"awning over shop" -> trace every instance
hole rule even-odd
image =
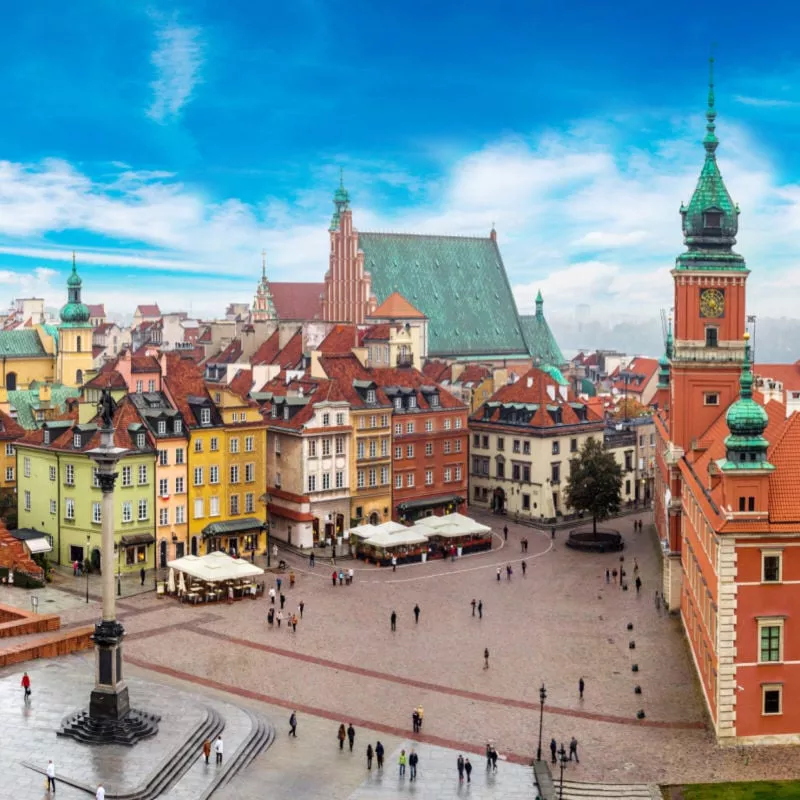
[[[407,530],[407,526],[401,524],[393,521],[389,521],[378,525],[367,523],[350,529],[346,532],[348,536],[353,535],[361,539],[365,540],[377,535],[382,535],[385,533],[392,534]]]
[[[191,555],[167,562],[168,567],[202,581],[213,583],[252,577],[263,574],[264,570],[243,559],[235,559],[221,551],[216,551],[200,557]]]
[[[442,516],[430,516],[418,521],[414,527],[420,527],[427,536],[439,536],[445,538],[455,538],[472,535],[487,534],[491,532],[491,528],[464,515],[457,513],[453,513]]]
[[[401,546],[405,546],[427,542],[427,537],[412,528],[406,528],[402,531],[391,533],[382,531],[364,541],[364,545],[386,549]]]
[[[441,496],[408,501],[398,504],[398,509],[403,510],[425,508],[438,505],[443,505],[451,503],[459,504],[464,502],[464,498],[459,495],[452,494]]]
[[[47,535],[34,529],[17,529],[9,533],[16,539],[23,542],[29,553],[34,554],[52,552],[53,548]]]
[[[202,531],[203,537],[211,537],[235,534],[263,528],[264,521],[254,518],[246,518],[238,520],[231,520],[220,522],[212,523],[206,526]]]
[[[151,544],[155,542],[153,534],[143,533],[139,534],[125,535],[121,537],[120,542],[123,547]]]

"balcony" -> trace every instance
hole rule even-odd
[[[399,353],[396,358],[396,367],[413,367],[414,357],[413,359],[413,354],[407,354]]]

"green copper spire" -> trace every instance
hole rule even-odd
[[[657,388],[661,389],[665,389],[669,388],[670,379],[671,363],[673,347],[672,321],[670,317],[667,332],[665,339],[665,351],[659,360],[659,374]]]
[[[88,308],[81,300],[81,295],[82,281],[77,272],[75,254],[73,251],[72,264],[72,270],[67,280],[68,294],[68,303],[60,310],[60,316],[63,326],[78,327],[82,327],[89,324],[90,312]]]
[[[343,168],[340,168],[340,183],[334,194],[334,201],[335,209],[329,229],[332,231],[338,229],[341,215],[344,211],[349,209],[349,193],[345,188],[343,182]]]
[[[537,293],[535,302],[536,306],[536,316],[543,316],[543,297],[540,289]]]
[[[732,250],[738,230],[739,207],[732,201],[724,182],[716,160],[716,153],[719,143],[716,133],[716,116],[713,67],[714,59],[709,60],[709,82],[706,113],[706,133],[703,140],[705,159],[696,187],[688,206],[681,205],[682,227],[687,251],[679,256],[675,267],[680,270],[728,270],[747,271],[743,257]]]
[[[749,334],[745,333],[745,356],[740,377],[740,397],[729,408],[726,415],[726,422],[731,434],[725,438],[726,457],[720,465],[723,470],[775,469],[767,460],[768,442],[763,435],[769,421],[767,413],[763,407],[753,399],[753,377],[750,354]]]

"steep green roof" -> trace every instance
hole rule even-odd
[[[525,356],[528,352],[512,292],[496,241],[489,238],[372,233],[359,232],[359,246],[365,254],[365,269],[372,275],[372,289],[380,304],[396,290],[428,317],[429,355],[433,357],[442,355],[479,357],[494,353],[503,356]]]
[[[41,404],[38,385],[32,383],[32,388],[25,390],[16,390],[8,392],[9,405],[16,411],[16,418],[18,423],[27,430],[34,430],[40,427],[36,419],[36,412],[43,408],[56,409],[57,413],[63,413],[66,409],[66,400],[70,398],[76,398],[80,396],[80,390],[60,384],[51,384],[51,400],[47,403]]]
[[[37,330],[34,327],[16,330],[0,331],[0,356],[7,357],[37,357],[45,356],[46,352],[43,347]]]
[[[543,298],[540,290],[536,299],[536,313],[532,315],[520,315],[520,320],[528,351],[535,366],[550,365],[557,367],[567,362],[562,353],[543,314]]]

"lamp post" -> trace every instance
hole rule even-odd
[[[269,536],[268,507],[268,494],[264,493],[259,499],[264,505],[264,519],[263,528],[265,535],[267,563],[266,565],[269,569],[271,565],[271,560]]]
[[[537,751],[537,761],[541,761],[542,757],[542,739],[543,717],[543,711],[545,702],[547,695],[544,683],[543,682],[539,690],[540,706],[540,718],[539,733]]]
[[[563,774],[568,760],[566,751],[563,743],[562,742],[559,751],[558,749],[558,754],[560,770],[560,777],[559,800],[563,800]]]
[[[117,596],[120,597],[121,595],[121,568],[120,561],[121,549],[115,542],[114,548],[114,552],[117,558],[117,571],[116,575],[117,579]]]
[[[86,555],[84,561],[84,569],[86,576],[86,602],[88,605],[89,599],[89,571],[88,566],[90,563],[90,537],[87,533],[86,544]]]

